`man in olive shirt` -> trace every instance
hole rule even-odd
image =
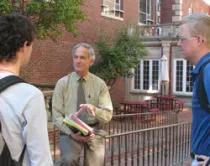
[[[111,100],[108,89],[104,81],[98,77],[90,73],[89,72],[89,68],[94,62],[95,58],[95,54],[93,48],[89,45],[84,43],[80,43],[73,47],[72,51],[73,63],[75,71],[64,77],[59,80],[56,85],[53,96],[53,117],[55,125],[61,130],[60,143],[62,162],[62,166],[75,166],[79,165],[79,160],[80,154],[84,146],[84,165],[87,166],[94,166],[92,165],[100,166],[104,165],[104,145],[105,141],[101,134],[100,127],[102,123],[107,123],[111,120],[112,116],[113,109]],[[81,116],[77,116],[87,124],[94,128],[100,132],[87,136],[82,136],[79,132],[75,133],[72,129],[63,122],[63,119],[71,114],[75,114],[79,110],[77,109],[88,110]],[[84,91],[83,95],[85,99],[85,103],[81,103],[78,108],[78,92],[79,82],[82,77],[82,87]]]

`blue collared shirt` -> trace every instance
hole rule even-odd
[[[191,146],[192,150],[195,154],[202,155],[210,156],[210,112],[206,110],[203,109],[199,103],[198,100],[196,93],[196,89],[198,81],[198,77],[199,71],[201,67],[206,61],[210,59],[210,53],[208,53],[200,59],[200,60],[195,67],[191,74],[193,81],[194,86],[193,87],[192,107],[192,127]],[[203,80],[209,103],[210,103],[210,62],[209,65],[208,63],[203,71]]]

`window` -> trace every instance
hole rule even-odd
[[[105,16],[116,18],[123,18],[123,0],[102,0],[102,15]]]
[[[153,23],[152,16],[151,4],[151,0],[139,0],[139,22],[143,24],[151,24]]]
[[[136,69],[135,70],[133,80],[133,91],[139,91],[153,93],[159,92],[160,88],[160,60],[141,60]]]
[[[190,73],[193,69],[195,67],[189,62],[183,59],[175,59],[174,62],[174,84],[173,89],[174,93],[178,94],[191,95],[192,95],[193,88],[193,84],[191,76],[190,77]]]

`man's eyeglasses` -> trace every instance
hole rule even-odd
[[[177,37],[176,37],[178,41],[181,41],[182,42],[189,39],[197,37],[198,36],[193,36],[185,37],[177,35]]]

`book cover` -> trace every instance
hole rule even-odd
[[[89,126],[82,121],[74,115],[70,115],[69,117],[65,117],[63,121],[71,127],[72,127],[79,131],[84,135],[86,136],[91,134],[91,132],[92,134],[94,129]]]

